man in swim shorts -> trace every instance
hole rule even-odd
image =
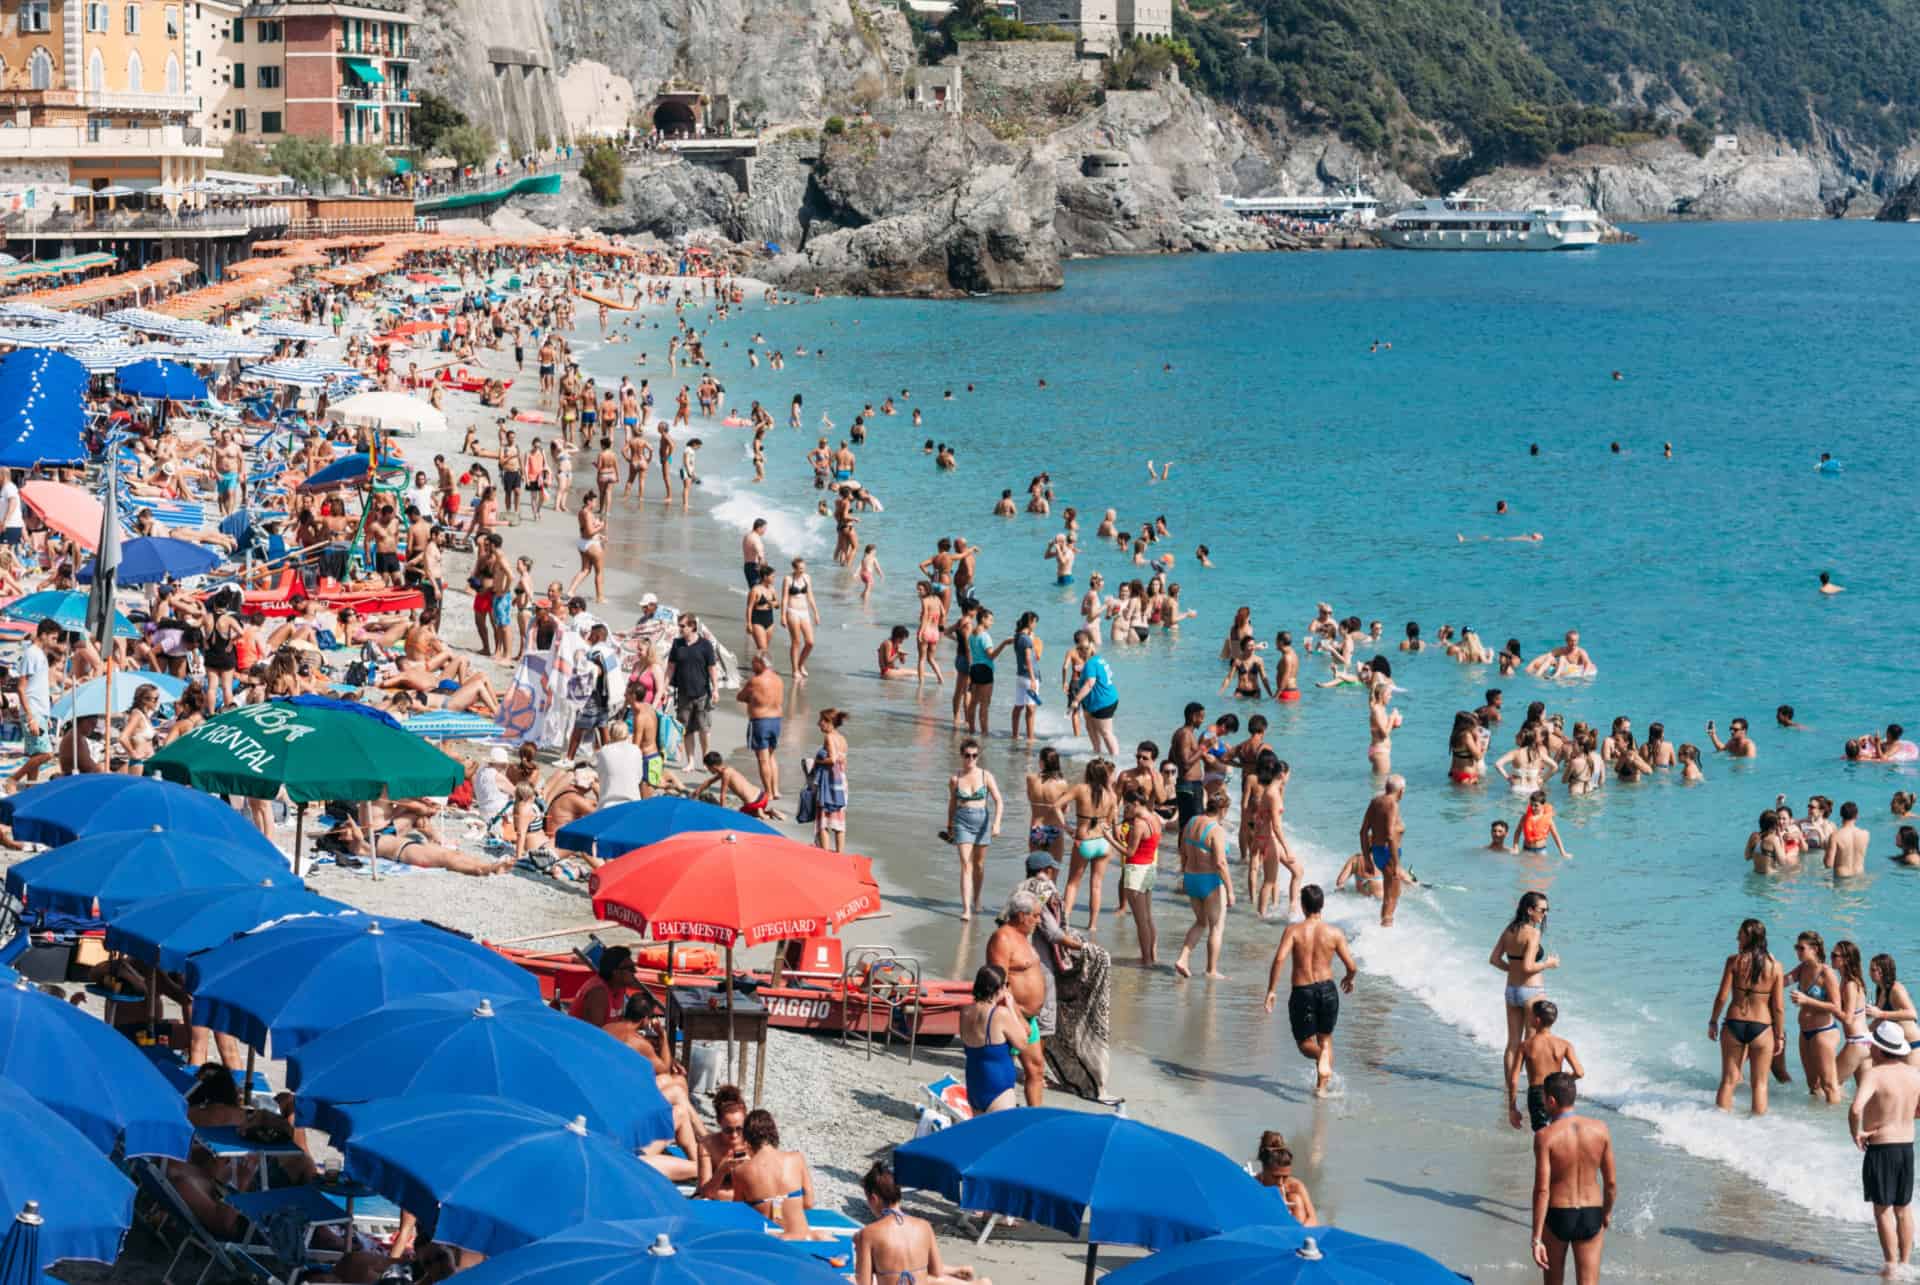
[[[1202,792],[1205,775],[1205,753],[1198,730],[1205,722],[1205,708],[1200,702],[1190,702],[1185,707],[1183,724],[1172,736],[1169,754],[1178,771],[1175,799],[1178,825],[1182,827],[1202,810]]]
[[[1285,704],[1300,700],[1298,680],[1300,662],[1298,654],[1293,648],[1291,632],[1281,631],[1275,636],[1278,653],[1275,662],[1275,672],[1273,687],[1275,699]]]
[[[747,747],[754,753],[763,790],[770,799],[779,797],[779,773],[775,756],[781,731],[784,685],[765,653],[756,653],[751,660],[751,675],[736,694],[736,701],[744,704],[748,718]]]
[[[1399,808],[1406,788],[1404,777],[1395,774],[1388,777],[1381,793],[1369,801],[1359,831],[1360,850],[1367,855],[1383,881],[1381,926],[1391,926],[1400,893],[1401,842],[1405,831]]]
[[[1610,1133],[1604,1122],[1573,1115],[1577,1094],[1575,1077],[1562,1071],[1547,1076],[1544,1091],[1551,1122],[1534,1137],[1535,1174],[1532,1217],[1532,1258],[1544,1273],[1545,1285],[1563,1285],[1570,1250],[1578,1285],[1598,1285],[1605,1234],[1617,1196],[1617,1182]]]
[[[1333,1069],[1333,1035],[1339,1012],[1340,992],[1351,993],[1358,970],[1343,931],[1323,920],[1324,892],[1317,884],[1310,884],[1301,890],[1302,921],[1288,924],[1278,944],[1270,970],[1264,1009],[1274,1012],[1281,968],[1291,958],[1291,988],[1287,1008],[1291,1034],[1301,1054],[1316,1064],[1315,1096],[1325,1096],[1330,1088]],[[1332,978],[1332,962],[1336,956],[1347,970],[1337,991]]]
[[[1529,1034],[1520,1044],[1520,1059],[1508,1061],[1506,1090],[1510,1125],[1517,1130],[1521,1128],[1523,1118],[1517,1103],[1519,1067],[1525,1065],[1527,1077],[1527,1116],[1535,1133],[1543,1129],[1550,1123],[1544,1087],[1546,1080],[1565,1066],[1575,1079],[1583,1078],[1584,1071],[1570,1042],[1551,1032],[1558,1015],[1557,1006],[1549,1000],[1537,999],[1528,1008]]]
[[[1001,969],[1006,974],[1008,990],[1020,1015],[1028,1020],[1029,1044],[1019,1052],[1026,1105],[1043,1105],[1046,1068],[1042,1042],[1054,1034],[1057,1008],[1053,971],[1042,962],[1031,939],[1042,918],[1042,905],[1032,893],[1019,889],[1012,894],[987,945],[985,962]],[[1026,861],[1030,877],[1058,867],[1047,852],[1033,852]]]
[[[1849,1110],[1848,1123],[1854,1142],[1863,1151],[1863,1198],[1871,1204],[1884,1259],[1882,1275],[1892,1276],[1910,1259],[1913,1236],[1912,1214],[1914,1119],[1920,1108],[1920,1068],[1911,1064],[1912,1047],[1898,1022],[1882,1019],[1869,1028],[1869,1064],[1859,1072],[1857,1093]]]

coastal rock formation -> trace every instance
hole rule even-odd
[[[491,130],[516,155],[569,136],[558,87],[558,63],[548,35],[549,24],[539,0],[417,0],[423,19],[413,30],[414,83],[445,98],[475,122]]]
[[[1827,158],[1754,136],[1741,138],[1737,147],[1710,151],[1700,158],[1677,143],[1666,139],[1630,149],[1589,147],[1536,168],[1503,168],[1474,181],[1465,190],[1509,209],[1542,204],[1574,204],[1593,208],[1615,221],[1643,221],[1681,218],[1746,219],[1825,216],[1838,199],[1843,211],[1858,183]]]
[[[1909,222],[1920,221],[1920,175],[1916,175],[1894,191],[1874,216],[1878,221],[1897,222]]]
[[[800,247],[774,260],[768,275],[794,289],[831,288],[855,293],[937,295],[1053,289],[1062,283],[1058,242],[1053,229],[1056,189],[1053,169],[1031,150],[1002,142],[979,123],[935,113],[910,113],[890,125],[865,125],[824,141],[809,193],[808,220]]]

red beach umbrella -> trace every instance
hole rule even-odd
[[[784,837],[727,831],[683,834],[634,851],[595,870],[589,884],[595,914],[643,931],[657,941],[703,941],[731,947],[743,939],[747,945],[819,935],[880,907],[868,863],[805,845]]]
[[[748,945],[815,936],[879,909],[880,901],[869,861],[808,846],[782,836],[727,832],[688,833],[640,848],[598,868],[588,881],[595,915],[628,925],[658,941],[704,941],[725,946],[729,1073],[733,1057],[733,947],[742,938]]]

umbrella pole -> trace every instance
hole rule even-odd
[[[252,1088],[255,1064],[256,1050],[250,1044],[247,1048],[244,1078],[241,1088],[241,1102],[250,1103],[252,1099]]]
[[[296,823],[295,846],[293,857],[293,870],[296,878],[305,878],[305,872],[302,861],[302,853],[304,810],[304,803],[296,804]]]
[[[114,650],[110,641],[107,650],[105,680],[103,754],[109,771],[113,755],[113,718]]]
[[[733,974],[733,947],[730,941],[726,949],[726,976],[725,981],[728,1023],[728,1044],[727,1057],[728,1081],[733,1082],[735,1078],[734,1062],[736,1049]]]
[[[1089,1243],[1086,1259],[1085,1285],[1094,1285],[1096,1278],[1098,1251],[1098,1242]]]

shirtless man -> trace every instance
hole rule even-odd
[[[1293,702],[1301,699],[1298,684],[1300,661],[1298,653],[1293,648],[1291,632],[1281,630],[1276,636],[1276,671],[1273,681],[1273,693],[1276,700],[1282,702]]]
[[[1336,956],[1347,970],[1338,990],[1350,994],[1358,971],[1343,931],[1323,920],[1324,894],[1319,886],[1311,883],[1301,890],[1302,921],[1288,924],[1278,944],[1270,970],[1264,1009],[1270,1014],[1274,1011],[1281,969],[1291,956],[1291,988],[1288,1005],[1289,1028],[1301,1055],[1316,1063],[1315,1095],[1322,1098],[1329,1093],[1333,1071],[1333,1034],[1339,1013],[1339,996],[1332,979],[1332,961]]]
[[[748,745],[754,754],[764,795],[768,801],[779,798],[779,772],[775,755],[779,742],[784,699],[784,684],[765,653],[756,653],[751,660],[751,675],[736,694],[736,700],[744,705],[748,720]]]
[[[1388,777],[1381,793],[1370,800],[1360,825],[1359,836],[1360,851],[1367,855],[1383,882],[1381,921],[1383,927],[1392,925],[1401,887],[1402,845],[1404,830],[1400,809],[1405,787],[1405,779],[1396,773]]]
[[[219,511],[223,516],[233,514],[244,496],[245,472],[245,452],[234,433],[221,433],[216,435],[212,455],[213,466],[216,472],[217,500]]]
[[[1723,752],[1734,758],[1757,758],[1757,746],[1748,736],[1749,724],[1745,718],[1736,718],[1730,721],[1730,732],[1724,743],[1717,733],[1713,719],[1707,722],[1706,730],[1716,752]]]
[[[1857,876],[1864,872],[1870,833],[1857,825],[1858,807],[1854,801],[1844,801],[1839,808],[1840,824],[1829,837],[1823,856],[1823,863],[1836,879]]]
[[[1912,1048],[1898,1022],[1883,1020],[1869,1028],[1870,1062],[1858,1074],[1858,1088],[1847,1118],[1851,1135],[1864,1154],[1862,1170],[1864,1199],[1871,1203],[1883,1255],[1882,1276],[1894,1277],[1910,1260],[1913,1237],[1912,1213],[1914,1119],[1920,1111],[1920,1069],[1910,1063]]]
[[[768,524],[765,518],[756,518],[742,541],[743,572],[747,589],[751,592],[759,583],[760,569],[767,562],[764,538]]]
[[[1578,1285],[1598,1285],[1605,1234],[1618,1193],[1611,1136],[1606,1124],[1572,1113],[1578,1095],[1574,1076],[1558,1071],[1545,1078],[1544,1093],[1551,1120],[1534,1138],[1535,1176],[1532,1217],[1532,1257],[1543,1270],[1545,1285],[1563,1285],[1570,1249]]]
[[[1560,677],[1591,674],[1597,669],[1591,657],[1580,644],[1579,630],[1567,630],[1562,644],[1528,662],[1524,672],[1537,677]]]
[[[1006,973],[1007,987],[1021,1015],[1028,1020],[1029,1042],[1020,1054],[1027,1106],[1042,1106],[1045,1086],[1043,1039],[1052,1035],[1056,1012],[1051,971],[1044,966],[1030,939],[1043,915],[1039,901],[1028,891],[1017,891],[1010,897],[1000,925],[988,941],[985,961]],[[1045,852],[1033,854],[1032,858],[1047,858]]]
[[[1067,586],[1073,584],[1073,568],[1077,553],[1077,549],[1066,535],[1063,533],[1054,535],[1043,552],[1043,560],[1052,560],[1056,566],[1056,586]]]
[[[1516,1130],[1522,1128],[1523,1116],[1517,1104],[1519,1068],[1524,1065],[1527,1078],[1527,1118],[1536,1134],[1550,1123],[1544,1086],[1550,1076],[1561,1071],[1563,1063],[1576,1080],[1584,1077],[1584,1070],[1571,1043],[1551,1032],[1558,1015],[1557,1005],[1540,998],[1532,1004],[1528,1013],[1529,1033],[1519,1046],[1520,1059],[1508,1063],[1506,1086],[1509,1123]]]

